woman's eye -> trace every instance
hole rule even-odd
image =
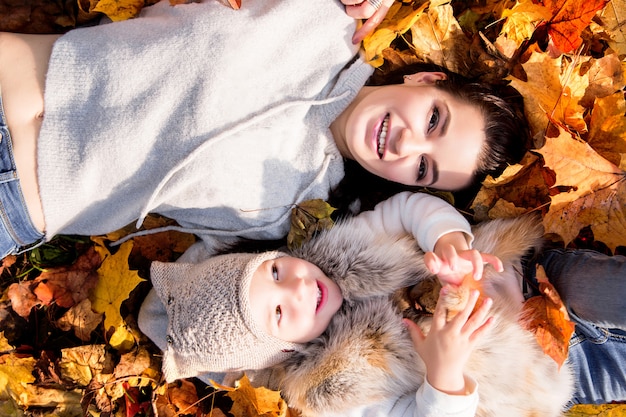
[[[428,130],[429,133],[433,131],[437,126],[439,124],[439,120],[440,116],[438,107],[434,107],[429,121]]]
[[[280,322],[281,316],[282,318],[282,314],[281,307],[280,306],[276,306],[275,313],[276,321],[279,322]]]
[[[417,178],[417,182],[419,182],[425,178],[428,171],[428,165],[425,157],[421,155],[418,168]]]
[[[279,279],[277,266],[273,265],[271,270],[272,276],[274,280],[274,281],[278,281]]]

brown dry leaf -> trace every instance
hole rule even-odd
[[[603,10],[598,15],[603,24],[602,27],[607,31],[610,36],[608,43],[613,50],[619,55],[626,55],[626,25],[623,24],[626,20],[626,0],[611,0]]]
[[[61,351],[62,356],[60,362],[63,377],[71,380],[81,386],[87,386],[96,375],[103,374],[111,374],[113,370],[113,362],[111,356],[106,349],[106,345],[101,344],[97,345],[86,345],[63,349]]]
[[[547,181],[543,163],[540,158],[532,153],[527,153],[523,160],[518,164],[507,167],[503,173],[497,178],[488,177],[483,183],[472,204],[471,208],[474,212],[474,221],[484,221],[500,217],[508,217],[514,214],[540,209],[550,202],[549,187],[554,184]]]
[[[287,412],[287,405],[281,397],[279,392],[270,390],[264,387],[254,388],[250,383],[248,377],[244,375],[244,377],[237,381],[237,385],[235,389],[228,392],[226,395],[230,397],[234,402],[232,407],[230,413],[236,416],[259,417],[284,417]]]
[[[294,248],[298,247],[303,243],[311,239],[316,232],[331,229],[334,223],[330,216],[336,210],[322,199],[308,200],[296,205],[292,210],[291,217],[291,226],[287,238],[287,243],[290,248]]]
[[[525,302],[520,319],[522,327],[534,333],[537,341],[545,353],[555,360],[560,368],[567,357],[570,338],[574,331],[575,324],[569,320],[569,316],[565,307],[554,287],[550,284],[542,266],[537,264],[537,279],[541,295],[532,297]]]
[[[581,228],[591,226],[595,239],[603,242],[612,250],[621,245],[626,245],[626,184],[625,180],[626,173],[599,155],[586,143],[572,139],[571,135],[561,129],[560,136],[548,139],[544,147],[538,151],[544,156],[546,166],[556,173],[556,186],[560,190],[569,190],[552,196],[550,208],[544,217],[543,222],[546,232],[559,234],[567,244],[577,236]]]
[[[18,283],[14,283],[9,286],[7,292],[7,296],[11,302],[11,308],[20,316],[24,318],[28,318],[33,307],[43,304],[33,293],[31,289],[33,282],[20,282]]]
[[[124,322],[120,312],[121,305],[129,296],[138,284],[144,281],[137,272],[129,270],[128,262],[128,258],[133,246],[133,241],[128,241],[121,245],[118,251],[112,256],[105,247],[99,246],[96,249],[101,252],[104,259],[98,271],[99,278],[98,283],[90,298],[93,310],[100,313],[104,313],[105,317],[104,323],[105,331],[109,331],[110,328],[120,329],[124,326]]]
[[[577,49],[582,43],[581,35],[584,29],[588,27],[592,19],[598,11],[603,9],[609,0],[545,0],[544,5],[552,11],[553,16],[548,23],[548,31],[551,43],[555,45],[558,50],[564,53],[568,53]]]
[[[390,8],[386,16],[380,24],[372,33],[365,37],[362,44],[365,52],[365,60],[375,67],[380,67],[383,63],[383,51],[399,36],[407,32],[414,23],[421,13],[425,10],[429,3],[426,2],[421,5],[405,4],[398,2],[394,2]]]
[[[81,340],[85,342],[90,340],[91,334],[98,326],[102,321],[104,314],[92,312],[91,303],[89,299],[85,299],[78,304],[69,309],[57,322],[58,327],[65,331],[73,330],[76,336]]]
[[[599,59],[590,59],[588,63],[588,68],[586,68],[587,63],[580,67],[586,69],[589,85],[584,96],[581,100],[581,105],[587,108],[594,108],[594,100],[598,98],[603,98],[609,96],[622,89],[625,84],[625,71],[624,62],[614,53],[605,56]]]
[[[626,171],[626,119],[624,116],[626,113],[626,103],[623,93],[619,92],[615,94],[604,98],[597,99],[591,115],[589,136],[587,141],[592,148],[611,163]]]
[[[157,261],[168,262],[175,258],[177,253],[179,255],[195,243],[196,239],[193,234],[185,233],[174,231],[167,231],[152,235],[144,236],[140,236],[133,238],[134,243],[133,252],[146,259],[153,261]]]
[[[162,386],[158,388],[155,401],[156,405],[157,413],[159,417],[173,417],[185,414],[189,414],[196,415],[198,408],[196,404],[198,403],[198,397],[195,385],[191,382],[183,379]],[[217,417],[226,416],[218,409],[211,409],[211,415]]]
[[[79,257],[73,265],[54,268],[45,271],[33,281],[38,285],[32,291],[44,305],[49,305],[53,302],[62,307],[69,308],[87,298],[90,292],[96,285],[98,278],[96,271],[101,262],[101,258],[94,248],[90,247],[84,254]]]
[[[436,5],[431,4],[427,11],[419,14],[411,28],[413,53],[425,61],[437,64],[459,73],[464,73],[467,63],[470,62],[469,55],[471,43],[461,28],[454,15],[451,3]]]
[[[152,363],[150,354],[144,347],[137,347],[132,351],[121,355],[119,363],[115,366],[114,375],[116,379],[118,379],[130,376],[140,376],[144,374],[144,372],[150,368]]]
[[[576,68],[569,66],[565,73],[561,76],[562,58],[553,59],[544,53],[533,52],[528,61],[522,65],[528,76],[528,82],[521,81],[514,77],[506,77],[511,81],[511,85],[523,95],[526,115],[529,121],[533,137],[546,131],[550,122],[566,125],[582,133],[587,130],[583,117],[584,109],[578,102],[583,97],[588,84],[587,75],[580,75]]]

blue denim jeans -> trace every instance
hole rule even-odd
[[[0,95],[0,259],[10,254],[17,254],[30,249],[43,242],[44,236],[33,224],[24,201],[14,160],[11,140]]]
[[[570,339],[568,361],[574,371],[575,389],[570,405],[585,403],[609,403],[613,401],[626,401],[626,256],[608,256],[591,250],[568,250],[555,249],[545,251],[537,261],[543,266],[550,281],[556,288],[568,309],[571,320],[576,323],[574,335]],[[534,279],[534,265],[526,271],[526,278]]]

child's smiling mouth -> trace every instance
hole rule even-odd
[[[321,282],[317,281],[317,291],[316,308],[315,313],[317,314],[321,309],[325,303],[327,296],[327,291],[325,287]]]

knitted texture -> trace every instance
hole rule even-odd
[[[256,323],[250,312],[250,283],[254,273],[262,262],[286,255],[280,252],[268,252],[260,254],[232,254],[217,256],[198,264],[168,264],[153,262],[150,274],[156,288],[169,288],[159,295],[167,310],[169,320],[167,331],[167,348],[164,353],[163,365],[164,375],[168,381],[197,375],[203,372],[225,372],[269,367],[287,359],[296,351],[301,349],[301,345],[283,341],[264,332]],[[171,281],[167,286],[164,281]]]

